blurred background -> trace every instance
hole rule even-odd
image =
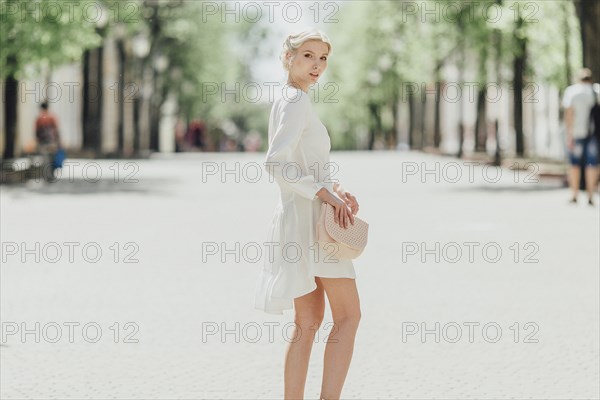
[[[276,2],[275,6],[259,2],[215,2],[172,0],[91,0],[72,1],[1,0],[1,65],[3,104],[0,110],[0,151],[5,160],[35,152],[35,120],[41,103],[47,101],[59,124],[63,145],[72,157],[142,157],[154,152],[266,150],[266,130],[273,93],[287,81],[277,57],[286,35],[308,25],[321,28],[332,38],[333,52],[327,72],[311,90],[315,104],[327,108],[320,116],[330,132],[333,150],[418,149],[460,156],[478,153],[499,159],[501,155],[564,161],[566,156],[560,99],[566,86],[574,82],[579,67],[590,67],[596,78],[600,75],[599,2],[593,0],[535,1],[489,0],[478,1],[379,1]]]

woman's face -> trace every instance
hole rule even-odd
[[[327,67],[328,51],[328,45],[320,40],[309,40],[304,43],[298,48],[295,56],[291,62],[289,75],[292,81],[304,88],[316,83]]]

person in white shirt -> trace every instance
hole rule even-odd
[[[581,179],[580,166],[583,157],[585,157],[585,178],[589,204],[594,206],[593,195],[598,178],[598,141],[588,136],[590,129],[590,112],[596,100],[596,95],[593,89],[591,69],[584,68],[579,73],[579,82],[566,88],[562,104],[565,110],[565,121],[570,163],[569,176],[569,181],[572,194],[571,202],[576,203]]]
[[[311,28],[286,38],[280,58],[287,74],[287,86],[282,91],[282,96],[274,101],[269,120],[269,148],[266,155],[265,168],[274,178],[280,189],[280,200],[273,217],[269,238],[277,244],[274,260],[265,262],[257,281],[254,307],[272,314],[283,314],[283,310],[294,307],[294,332],[286,350],[284,369],[284,399],[303,399],[310,355],[316,332],[324,317],[326,293],[330,305],[333,322],[325,350],[321,399],[339,399],[349,368],[361,314],[353,264],[350,259],[327,260],[323,251],[315,251],[317,224],[322,203],[329,203],[335,208],[335,220],[342,228],[352,224],[359,207],[356,198],[331,179],[329,163],[330,140],[328,132],[313,108],[308,92],[310,86],[317,82],[326,69],[332,48],[329,38],[321,31]],[[278,249],[292,244],[302,256],[293,259],[280,257]]]

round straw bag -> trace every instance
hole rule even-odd
[[[368,223],[365,221],[355,216],[353,226],[350,222],[347,229],[342,228],[335,222],[334,217],[335,208],[329,203],[323,202],[321,205],[321,210],[316,232],[317,241],[321,244],[326,252],[335,258],[342,259],[353,259],[358,257],[363,251],[367,243],[368,235]]]

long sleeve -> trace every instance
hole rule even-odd
[[[278,124],[273,127],[275,131],[266,156],[265,165],[267,172],[272,175],[278,184],[286,187],[306,198],[312,200],[316,199],[316,193],[325,185],[318,182],[312,174],[307,174],[293,157],[304,130],[309,120],[310,110],[310,104],[308,99],[303,96],[295,101],[282,100],[279,112]]]

